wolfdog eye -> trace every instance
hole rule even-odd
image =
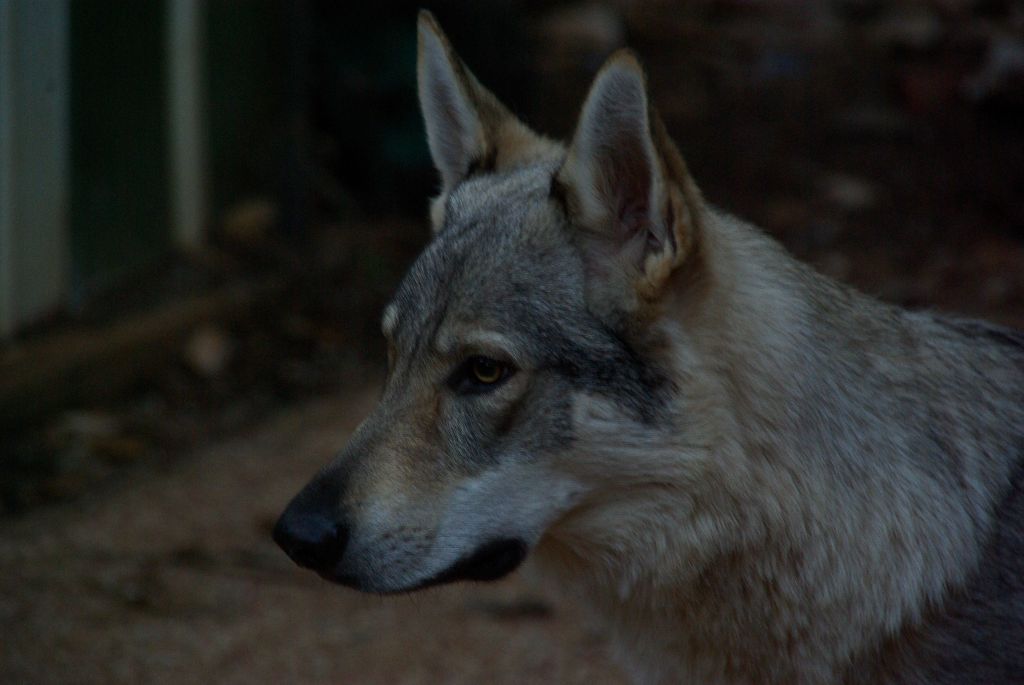
[[[474,377],[478,382],[489,385],[495,383],[502,378],[503,372],[503,367],[497,361],[484,357],[473,357],[471,368]]]
[[[449,380],[449,384],[454,390],[464,393],[484,392],[498,386],[514,372],[514,368],[509,364],[484,356],[471,356],[462,363]]]

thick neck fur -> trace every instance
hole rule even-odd
[[[1022,367],[997,345],[967,338],[946,321],[928,314],[903,312],[850,291],[796,262],[769,238],[729,217],[709,211],[705,219],[701,293],[679,292],[669,299],[662,323],[681,390],[673,429],[658,435],[624,428],[600,401],[584,402],[577,408],[584,435],[576,469],[601,473],[612,459],[618,460],[616,479],[550,531],[537,550],[542,562],[565,580],[576,579],[588,599],[613,619],[625,656],[641,682],[747,683],[855,683],[849,665],[869,659],[884,639],[913,624],[963,582],[975,565],[996,504],[1004,495],[1020,433],[1007,435],[1007,426],[1024,425],[1019,397]]]

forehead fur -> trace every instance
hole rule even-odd
[[[445,200],[445,224],[411,268],[397,292],[392,307],[397,339],[435,335],[440,324],[470,318],[477,322],[501,325],[506,317],[522,311],[524,307],[555,307],[555,301],[575,294],[582,298],[582,267],[565,231],[565,218],[549,197],[552,177],[559,163],[555,160],[500,173],[469,178],[454,189]]]

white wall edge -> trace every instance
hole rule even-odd
[[[186,247],[194,247],[202,242],[206,213],[205,172],[205,139],[202,66],[205,49],[204,39],[203,4],[200,0],[167,0],[167,49],[170,144],[172,228],[177,244]]]

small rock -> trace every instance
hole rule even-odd
[[[216,377],[222,374],[233,355],[234,345],[231,339],[223,329],[215,326],[205,326],[195,330],[186,344],[184,352],[185,360],[191,369],[201,376],[208,378]]]

